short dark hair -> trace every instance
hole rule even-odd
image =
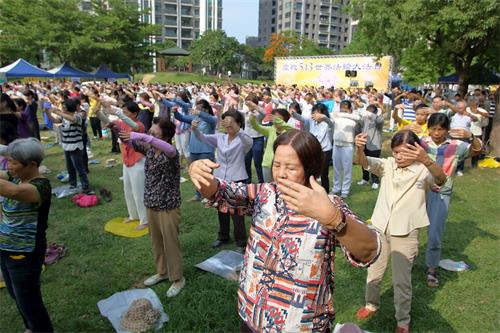
[[[316,103],[312,108],[312,113],[318,112],[321,113],[326,116],[329,117],[328,109],[325,104],[320,103]]]
[[[15,104],[8,94],[4,93],[3,92],[0,96],[0,104],[5,103],[7,108],[8,108],[13,112],[17,111],[16,110],[16,106]]]
[[[232,117],[240,127],[242,129],[244,129],[245,123],[245,121],[243,115],[239,111],[232,109],[231,109],[223,113],[221,118],[224,119],[227,117]]]
[[[445,129],[448,130],[450,129],[450,120],[449,118],[446,114],[442,113],[435,113],[431,114],[427,121],[427,127],[430,128],[434,126],[440,126]]]
[[[133,101],[128,101],[124,103],[124,105],[127,109],[129,112],[138,114],[140,111],[140,109],[137,103]]]
[[[279,109],[273,109],[271,114],[273,115],[278,114],[282,116],[284,121],[287,122],[290,118],[290,114],[287,110],[282,108],[277,108]]]
[[[213,116],[214,114],[213,109],[208,101],[204,99],[201,99],[196,102],[196,105],[201,105],[202,109],[206,112]]]
[[[64,105],[67,112],[71,112],[72,113],[76,112],[79,102],[77,99],[69,98],[63,102],[63,106]]]
[[[296,110],[296,111],[300,116],[302,113],[301,108],[299,103],[297,102],[292,102],[289,106],[288,110],[292,109]]]
[[[168,119],[165,118],[155,117],[153,119],[153,124],[158,125],[162,133],[162,138],[169,143],[171,143],[173,136],[174,138],[176,128],[174,123]]]
[[[409,130],[401,130],[397,132],[396,132],[392,138],[391,141],[391,149],[395,149],[394,148],[403,144],[407,144],[414,145],[414,143],[416,143],[420,144],[420,141],[418,137],[413,131]]]
[[[255,104],[258,105],[259,101],[259,97],[256,95],[252,93],[251,93],[244,99],[247,101],[251,101]]]
[[[373,113],[377,112],[378,109],[376,105],[372,104],[371,104],[367,106],[366,110]]]
[[[279,135],[274,143],[273,150],[275,154],[278,146],[283,145],[290,145],[297,154],[304,169],[305,177],[305,183],[309,186],[309,177],[312,176],[317,178],[321,175],[324,155],[320,143],[313,135],[308,132],[295,129],[292,129],[280,135]]]
[[[17,107],[24,110],[26,108],[27,104],[25,100],[21,98],[16,98],[18,99],[14,99],[14,103],[16,104],[16,108]]]
[[[342,107],[343,105],[348,107],[351,111],[352,109],[352,105],[350,101],[348,100],[343,100],[342,102],[341,100],[340,106]]]

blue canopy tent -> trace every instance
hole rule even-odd
[[[54,75],[31,64],[25,60],[20,58],[13,63],[4,67],[0,68],[0,76],[7,78],[11,77],[15,78],[32,77],[53,77]]]
[[[108,68],[107,66],[103,64],[98,67],[92,74],[96,79],[112,79],[125,78],[130,80],[130,75],[123,73],[117,73]]]
[[[94,75],[90,73],[79,70],[66,63],[63,63],[63,64],[55,68],[48,70],[49,73],[51,73],[57,78],[73,77],[78,78],[94,78]]]

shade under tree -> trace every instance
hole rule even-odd
[[[471,66],[470,75],[470,84],[479,85],[483,85],[500,84],[500,78],[498,74],[492,72],[479,64],[474,64],[476,65]],[[445,76],[439,78],[438,83],[449,84],[459,84],[459,75],[456,73],[454,73],[449,75]]]
[[[125,73],[117,73],[108,68],[105,64],[101,64],[95,71],[91,73],[96,79],[113,79],[126,78],[130,80],[130,75]]]

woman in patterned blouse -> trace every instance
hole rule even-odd
[[[261,184],[248,184],[229,182],[214,177],[211,172],[220,166],[208,160],[195,161],[190,167],[190,175],[194,185],[200,190],[201,194],[219,206],[224,205],[231,211],[252,215],[252,222],[239,283],[238,298],[238,311],[242,321],[241,330],[245,332],[296,332],[303,331],[326,332],[334,318],[333,299],[333,283],[335,248],[337,240],[348,260],[355,266],[366,267],[376,260],[380,252],[380,239],[378,234],[360,221],[337,196],[329,196],[315,180],[321,173],[323,155],[320,143],[309,133],[293,129],[278,137],[274,145],[274,158],[272,166],[274,182]]]
[[[180,170],[179,155],[171,141],[175,134],[175,126],[171,121],[154,117],[152,126],[149,132],[151,135],[135,132],[120,131],[120,138],[146,157],[144,169],[145,177],[144,199],[152,244],[153,254],[157,273],[144,281],[144,285],[151,286],[168,279],[172,284],[167,293],[167,297],[175,297],[185,285],[182,267],[182,255],[178,238],[181,219],[180,210],[181,203],[180,186]]]

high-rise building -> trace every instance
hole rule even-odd
[[[149,15],[143,15],[142,20],[147,23],[156,24],[161,27],[161,35],[156,37],[156,42],[162,42],[166,40],[171,40],[175,42],[177,46],[184,49],[188,49],[192,41],[196,39],[206,31],[222,29],[222,0],[132,0],[137,2],[138,8],[149,11]]]
[[[350,28],[351,17],[341,9],[350,0],[259,0],[259,46],[268,46],[272,34],[293,31],[314,41],[321,46],[326,47],[334,51],[339,51],[349,44]]]

